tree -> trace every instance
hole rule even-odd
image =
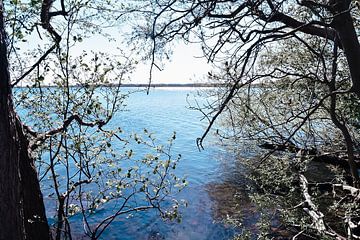
[[[239,90],[229,106],[226,117],[222,118],[225,124],[233,130],[222,137],[236,141],[235,147],[245,149],[254,144],[271,150],[258,160],[248,160],[248,167],[253,171],[252,177],[257,183],[259,193],[254,194],[253,198],[255,202],[261,206],[265,206],[263,216],[271,217],[271,203],[281,207],[277,214],[287,225],[287,230],[295,231],[294,235],[299,236],[303,234],[343,236],[357,235],[356,224],[346,223],[357,220],[359,214],[356,197],[352,196],[350,189],[356,192],[356,188],[348,186],[350,173],[342,139],[342,133],[333,122],[332,101],[323,100],[328,92],[328,81],[322,81],[326,71],[326,66],[331,65],[333,56],[329,48],[323,48],[323,43],[309,41],[314,49],[323,49],[324,54],[321,61],[305,49],[295,39],[289,39],[278,43],[277,49],[269,49],[261,58],[261,66],[253,73],[252,77],[270,74],[265,82],[256,84],[246,89]],[[352,95],[342,94],[337,100],[336,118],[346,125],[347,130],[354,140],[358,139],[358,102],[352,100]],[[347,69],[338,69],[337,78],[344,80],[340,83],[345,87],[349,85],[349,79],[340,77],[349,75]],[[340,55],[338,60],[340,65],[346,60]],[[340,221],[342,226],[347,226],[347,233],[339,226]],[[327,168],[318,163],[325,162],[329,164]],[[306,210],[306,214],[300,212],[301,207]],[[353,149],[359,149],[356,142]],[[331,188],[333,191],[330,198],[329,193]],[[348,199],[339,203],[341,198]],[[291,140],[286,139],[290,134]],[[266,230],[263,234],[269,234]],[[270,229],[270,224],[266,226]],[[314,46],[321,43],[318,47]]]
[[[120,90],[122,81],[130,74],[136,62],[121,51],[106,53],[94,50],[79,52],[76,47],[91,35],[102,36],[108,41],[114,41],[103,28],[114,26],[125,12],[122,3],[97,1],[33,1],[1,1],[0,22],[0,66],[1,70],[0,87],[0,140],[1,202],[0,239],[72,239],[72,215],[81,215],[84,222],[84,234],[92,239],[98,239],[114,220],[121,215],[156,208],[162,217],[173,219],[178,218],[177,207],[179,203],[173,202],[171,209],[162,209],[162,204],[174,190],[180,190],[187,182],[171,173],[176,167],[179,157],[173,158],[171,154],[171,145],[177,136],[171,136],[168,145],[159,146],[152,133],[147,130],[142,134],[128,136],[118,127],[110,127],[113,116],[123,109],[123,103],[126,97]],[[52,202],[55,222],[49,226],[46,215],[40,181],[51,189],[42,188],[51,204]],[[111,203],[113,212],[100,220],[93,220],[98,208]],[[142,157],[137,155],[134,143],[143,150],[147,149],[149,153]],[[33,41],[39,44],[32,49],[27,43]],[[115,20],[113,14],[120,14]]]
[[[13,99],[11,87],[10,76],[8,68],[6,35],[4,21],[4,5],[1,0],[0,6],[1,62],[1,82],[0,93],[1,97],[0,144],[0,149],[2,153],[0,157],[1,167],[1,202],[3,206],[0,211],[2,216],[1,221],[2,230],[0,234],[0,239],[25,239],[25,235],[34,240],[35,236],[41,239],[49,239],[49,230],[46,217],[41,193],[33,160],[29,154],[28,149],[28,142],[24,134],[22,126],[14,110]],[[35,222],[32,225],[31,221]]]
[[[355,28],[357,9],[353,1],[325,1],[318,3],[311,1],[292,2],[284,1],[270,1],[265,1],[150,1],[145,3],[140,13],[147,18],[153,19],[152,23],[145,28],[147,40],[152,42],[152,54],[160,53],[163,46],[175,39],[183,39],[189,42],[196,41],[203,43],[204,53],[209,62],[224,64],[225,73],[229,73],[228,77],[233,79],[232,86],[224,97],[216,114],[213,115],[209,128],[235,95],[238,89],[248,85],[255,79],[248,80],[249,73],[259,64],[258,58],[263,50],[269,47],[276,47],[276,43],[289,38],[297,39],[309,51],[322,55],[322,51],[311,47],[303,37],[309,36],[313,39],[323,40],[329,46],[333,46],[335,52],[340,51],[346,58],[346,66],[349,70],[351,78],[351,86],[338,93],[339,87],[329,90],[326,99],[336,99],[338,94],[349,93],[354,93],[357,99],[360,95],[358,66],[360,47]],[[346,143],[349,157],[348,159],[355,186],[359,179],[353,158],[353,141],[347,131],[333,118],[334,122],[342,132]],[[208,129],[199,141],[200,146],[208,131]],[[156,66],[156,59],[152,57],[152,64]],[[332,79],[328,78],[329,86]],[[333,71],[338,71],[335,65]],[[230,75],[230,71],[237,74]],[[337,65],[337,60],[333,63]]]
[[[359,168],[355,159],[358,155],[358,103],[360,95],[359,69],[360,49],[358,38],[358,6],[356,1],[278,1],[274,0],[244,1],[147,1],[141,8],[139,15],[153,20],[145,26],[145,34],[140,35],[150,42],[152,65],[156,67],[158,63],[156,56],[162,55],[167,43],[181,39],[189,43],[201,42],[204,52],[204,56],[216,69],[209,73],[209,78],[214,82],[220,83],[224,86],[210,96],[215,96],[207,106],[197,106],[209,121],[209,125],[202,137],[198,139],[199,147],[217,119],[226,116],[226,122],[233,127],[233,134],[230,139],[236,141],[251,138],[262,142],[262,146],[271,149],[259,164],[269,159],[274,160],[270,155],[280,151],[289,151],[294,160],[296,152],[305,164],[309,160],[325,160],[339,164],[339,152],[351,179],[344,183],[344,188],[357,192],[359,184]],[[303,174],[304,168],[295,165],[296,160],[293,165],[299,192],[308,204],[308,214],[313,221],[311,225],[320,235],[328,233],[333,236],[342,237],[329,230],[309,194],[307,181]],[[344,223],[348,230],[345,234],[350,238],[355,236],[354,229],[360,227],[351,223],[356,220],[356,215],[346,216],[348,223]],[[358,201],[350,196],[352,206]],[[328,158],[324,155],[329,153],[334,154]],[[341,143],[337,141],[339,135],[342,139]],[[346,157],[341,156],[344,148]],[[323,133],[331,128],[331,133]]]

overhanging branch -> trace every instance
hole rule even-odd
[[[92,122],[86,122],[81,119],[79,115],[75,114],[68,118],[64,121],[62,126],[58,128],[50,130],[44,133],[38,134],[36,138],[32,141],[34,143],[30,144],[30,149],[34,150],[36,148],[42,144],[46,139],[52,136],[62,132],[66,130],[69,125],[74,121],[76,121],[79,125],[84,126],[93,127],[97,126],[100,128],[106,124],[106,121],[100,120],[99,120]]]

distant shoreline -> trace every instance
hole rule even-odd
[[[217,84],[201,83],[179,84],[181,83],[172,83],[166,84],[162,83],[160,84],[150,84],[150,88],[161,87],[218,87],[223,85],[221,84]],[[122,87],[149,87],[149,84],[121,84]],[[109,85],[104,85],[107,86]],[[114,86],[116,86],[115,84]]]
[[[160,84],[154,83],[156,84],[150,84],[150,88],[175,87],[173,88],[190,87],[196,88],[201,87],[220,87],[225,86],[222,84],[200,83],[189,83],[185,84],[177,83],[168,83],[170,84],[162,83],[158,83]],[[149,87],[149,84],[147,83],[131,84],[133,83],[123,83],[125,84],[120,84],[120,87],[131,87],[136,88]],[[100,84],[98,85],[94,85],[92,86],[101,87],[116,87],[119,85],[117,84]],[[40,87],[39,86],[16,86],[16,88],[36,87]],[[41,87],[58,87],[55,85],[43,85]],[[84,85],[71,85],[71,87],[81,87]]]

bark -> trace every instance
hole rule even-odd
[[[20,151],[20,165],[21,183],[23,202],[25,224],[26,234],[27,239],[35,239],[43,240],[49,239],[49,228],[48,224],[42,195],[38,178],[37,173],[34,162],[29,151],[29,142],[26,136],[23,132],[23,129],[20,121],[18,119],[17,124],[17,130],[19,135]]]
[[[28,150],[28,142],[22,130],[21,124],[17,117],[14,109],[10,81],[10,75],[8,69],[8,64],[6,44],[6,37],[3,14],[3,2],[0,0],[0,194],[0,240],[7,240],[12,239],[16,240],[29,239],[40,240],[45,239],[49,239],[49,230],[45,214],[45,210],[36,171],[33,160],[30,157]]]
[[[15,117],[11,102],[11,95],[4,86],[4,79],[8,78],[8,74],[4,70],[3,66],[4,64],[2,56],[4,55],[1,48],[0,53],[1,54],[0,61],[0,194],[0,240],[15,239],[25,239],[25,235],[23,206],[23,202],[21,196],[21,177],[19,169],[20,155],[18,137],[15,125]]]
[[[335,7],[334,14],[335,16],[333,20],[332,25],[337,32],[340,39],[341,45],[344,51],[346,57],[352,80],[353,85],[352,90],[360,99],[360,46],[356,31],[354,26],[354,22],[348,9],[349,9],[350,1],[346,0],[335,0],[334,3]]]
[[[16,120],[13,109],[10,89],[9,86],[10,75],[9,77],[6,49],[5,34],[3,18],[3,4],[0,0],[0,194],[0,240],[14,239],[25,240],[25,235],[23,204],[21,197],[21,181],[19,169],[19,163],[20,159],[18,139],[15,122]]]

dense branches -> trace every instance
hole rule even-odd
[[[173,159],[170,151],[175,135],[169,140],[169,147],[159,146],[150,132],[145,133],[147,138],[143,140],[137,135],[126,136],[119,126],[108,127],[114,115],[123,109],[123,103],[127,95],[122,93],[120,89],[122,82],[132,71],[137,62],[129,57],[130,53],[114,47],[112,52],[104,53],[93,49],[80,51],[74,50],[84,39],[93,34],[107,41],[116,41],[103,32],[104,28],[122,21],[121,17],[113,18],[114,13],[124,14],[123,4],[109,1],[92,1],[37,0],[33,1],[6,1],[4,8],[1,0],[0,41],[0,66],[1,70],[0,85],[0,159],[2,177],[0,182],[1,202],[6,207],[1,209],[0,239],[72,239],[72,216],[77,215],[83,219],[84,234],[93,239],[98,239],[115,219],[125,214],[152,209],[156,209],[163,218],[177,218],[177,202],[171,204],[173,208],[166,210],[162,208],[162,203],[167,200],[173,189],[180,190],[187,182],[171,173],[175,168],[179,158]],[[43,190],[50,207],[46,210],[52,212],[54,221],[52,225],[48,226],[40,185],[40,181],[44,186]],[[97,209],[107,203],[112,206],[103,219],[94,219]],[[133,145],[149,150],[149,154],[139,159],[133,155]],[[103,87],[111,82],[111,87]]]
[[[176,39],[183,39],[190,42],[199,41],[203,44],[204,55],[209,61],[222,68],[222,73],[216,78],[224,83],[230,84],[228,90],[223,93],[222,101],[218,103],[217,110],[211,117],[208,129],[198,141],[200,145],[217,118],[228,108],[240,89],[250,85],[254,82],[258,83],[270,78],[285,79],[293,83],[307,79],[311,82],[324,83],[325,87],[317,99],[318,103],[304,110],[305,117],[302,124],[295,127],[293,133],[286,134],[283,138],[286,142],[291,141],[294,135],[329,98],[336,99],[337,94],[355,94],[358,99],[360,95],[360,73],[358,69],[360,58],[360,47],[355,28],[355,21],[357,10],[351,1],[324,1],[317,3],[310,1],[301,1],[297,2],[268,0],[248,1],[150,1],[148,6],[156,11],[143,14],[153,19],[152,26],[148,35],[153,43],[152,54],[159,53],[163,45]],[[272,72],[260,67],[261,61],[260,56],[265,56],[270,49],[276,49],[279,43],[288,39],[292,39],[297,42],[318,61],[318,70],[311,73],[300,72],[296,68],[292,71],[278,67]],[[351,81],[344,84],[344,78],[333,80],[337,82],[336,87],[331,88],[331,75],[335,78],[338,73],[337,68],[331,73],[331,59],[324,50],[332,47],[341,49],[339,54],[345,56],[346,64],[343,60],[341,67],[349,70]],[[354,184],[359,181],[357,170],[353,168],[351,153],[354,147],[352,143],[348,146],[349,156],[349,163],[352,169]],[[344,135],[347,143],[350,143],[349,136],[342,127]],[[340,125],[333,116],[334,123],[338,128]],[[336,65],[338,52],[333,55]],[[329,108],[330,113],[338,110]],[[314,41],[319,44],[314,46]]]
[[[217,1],[213,0],[195,1],[146,1],[140,14],[153,20],[145,30],[147,34],[142,34],[151,44],[152,65],[157,64],[156,55],[160,56],[167,43],[181,39],[189,43],[199,41],[202,45],[204,56],[215,69],[208,74],[209,80],[224,86],[207,93],[210,99],[207,105],[193,107],[202,111],[209,123],[208,127],[198,141],[200,148],[205,137],[218,119],[231,129],[226,132],[216,132],[224,139],[230,139],[235,148],[249,147],[248,141],[273,148],[260,159],[259,166],[270,159],[273,154],[279,151],[288,151],[293,158],[297,155],[306,155],[305,160],[298,166],[293,166],[293,172],[306,169],[310,161],[331,155],[336,158],[346,159],[348,166],[344,168],[350,178],[341,179],[357,189],[359,185],[359,172],[355,159],[359,153],[359,117],[360,79],[360,47],[358,39],[358,9],[354,1],[347,0],[299,1],[272,0],[238,1]],[[314,221],[312,225],[323,234],[325,229],[318,211],[311,203],[307,209]],[[303,192],[307,201],[312,201],[307,193],[305,181],[301,180],[301,185],[296,179],[296,187],[289,187]],[[343,234],[350,238],[355,236],[351,231]],[[356,219],[356,214],[350,217],[350,222]],[[262,173],[266,176],[277,173]]]

